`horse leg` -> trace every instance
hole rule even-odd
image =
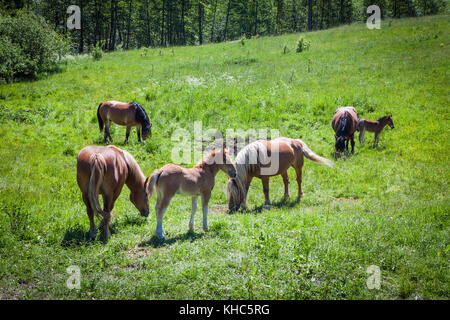
[[[271,204],[269,194],[269,177],[267,176],[262,176],[261,179],[263,187],[263,191],[265,196],[265,206],[267,206]]]
[[[137,130],[138,142],[141,143],[141,127],[139,126],[137,126]]]
[[[108,120],[106,121],[105,122],[105,143],[107,143],[107,139],[109,138],[111,143],[113,142],[113,140],[110,134],[110,126],[111,122],[112,121]]]
[[[373,148],[374,148],[378,145],[380,132],[376,132],[375,135]]]
[[[297,166],[295,167],[296,173],[296,178],[298,186],[298,197],[299,199],[303,197],[302,186],[301,188],[302,180],[302,166]]]
[[[107,144],[108,140],[109,124],[108,120],[107,120],[103,123],[105,124],[104,133],[104,143]]]
[[[242,208],[246,208],[247,206],[246,202],[247,200],[247,196],[250,185],[253,178],[251,175],[250,177],[248,177],[245,187],[245,193],[243,201],[241,205]]]
[[[191,210],[191,215],[189,223],[189,229],[190,231],[194,231],[194,219],[195,213],[197,209],[197,197],[192,197]]]
[[[208,204],[211,196],[211,192],[207,192],[202,195],[202,202],[203,220],[203,228],[205,232],[207,232],[209,231],[207,219],[208,211]]]
[[[352,134],[351,139],[351,153],[354,153],[354,149],[355,143],[354,138],[354,134]]]
[[[131,126],[127,126],[126,133],[126,138],[124,144],[128,144],[128,141],[131,129]]]
[[[104,209],[105,215],[103,215],[103,219],[99,226],[99,229],[102,225],[104,230],[105,238],[107,239],[111,237],[110,229],[109,228],[111,221],[111,211],[113,210],[114,204],[114,200],[115,200],[112,196],[104,195],[103,194]]]
[[[345,147],[347,152],[348,150],[349,139],[347,139],[346,142],[346,146]]]
[[[286,200],[290,197],[289,190],[289,180],[288,176],[287,171],[282,174],[282,176],[285,190],[284,193],[284,199]]]
[[[97,236],[97,231],[94,220],[94,212],[91,207],[86,193],[83,193],[82,197],[85,204],[86,205],[87,213],[90,223],[90,227],[89,238],[94,241]]]
[[[155,232],[158,238],[162,240],[164,239],[164,232],[162,222],[164,214],[169,204],[171,199],[169,199],[159,194],[158,193],[158,197],[157,202],[155,207],[157,223]]]

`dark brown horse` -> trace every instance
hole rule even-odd
[[[110,236],[109,226],[114,203],[120,194],[124,184],[126,184],[130,190],[130,200],[140,212],[142,216],[148,216],[149,212],[147,189],[149,179],[145,177],[136,161],[131,154],[114,146],[88,146],[80,151],[77,158],[77,183],[82,193],[82,197],[87,209],[87,213],[90,221],[90,238],[95,239],[97,235],[97,230],[94,223],[94,213],[102,220],[98,228],[103,227],[106,238]],[[98,195],[102,193],[104,206],[103,210],[100,205]]]
[[[282,176],[284,184],[284,198],[290,197],[288,187],[289,181],[287,171],[292,166],[295,170],[297,175],[298,193],[298,198],[302,197],[303,193],[301,188],[302,178],[302,169],[305,157],[311,160],[332,167],[332,162],[315,154],[304,142],[298,139],[293,139],[281,137],[270,141],[264,140],[258,140],[246,146],[237,154],[236,161],[237,177],[228,181],[228,206],[230,211],[238,210],[240,207],[245,208],[248,190],[251,182],[254,177],[260,178],[262,182],[266,205],[270,205],[269,190],[269,178],[278,175]]]
[[[183,195],[191,197],[191,217],[189,223],[189,229],[193,232],[194,224],[194,217],[197,207],[197,199],[200,195],[202,199],[203,219],[203,229],[208,232],[207,214],[208,216],[208,205],[215,182],[215,177],[219,170],[221,170],[231,177],[236,177],[236,171],[235,166],[228,155],[226,149],[222,148],[214,150],[194,167],[188,169],[172,164],[168,164],[159,169],[155,170],[151,176],[148,186],[149,196],[151,197],[155,188],[157,192],[157,202],[155,208],[157,217],[156,234],[160,239],[164,239],[164,234],[162,222],[163,216],[172,198],[177,194]]]
[[[99,105],[97,115],[100,131],[101,132],[105,129],[104,136],[104,142],[107,143],[108,137],[112,143],[113,142],[110,134],[110,127],[111,121],[119,125],[126,126],[126,138],[124,143],[127,144],[131,128],[135,126],[137,127],[137,134],[139,143],[141,143],[141,130],[143,141],[151,134],[151,129],[152,125],[144,108],[139,104],[134,102],[126,103],[115,101],[108,101]]]
[[[335,147],[337,154],[344,152],[344,149],[348,151],[348,144],[351,140],[351,151],[353,154],[355,145],[354,138],[354,134],[358,127],[359,118],[356,110],[352,107],[339,107],[336,111],[334,116],[332,120],[332,127],[335,132]]]
[[[392,119],[392,115],[388,115],[380,118],[376,121],[372,121],[367,119],[361,119],[358,126],[359,130],[359,140],[361,145],[365,144],[364,143],[364,137],[365,131],[374,132],[375,134],[374,142],[373,146],[374,148],[378,145],[379,139],[379,135],[386,125],[389,125],[391,129],[394,129],[394,124]]]

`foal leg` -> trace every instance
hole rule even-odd
[[[197,197],[192,197],[191,211],[191,215],[189,223],[189,229],[190,231],[194,231],[194,219],[195,213],[197,209]]]
[[[208,211],[208,205],[211,195],[211,193],[209,192],[202,195],[202,202],[203,220],[203,228],[205,232],[207,232],[209,231],[207,219]]]
[[[378,144],[379,140],[379,136],[381,134],[378,132],[376,132],[375,135],[373,148],[375,148]]]
[[[265,196],[265,206],[269,206],[271,204],[269,196],[269,177],[267,176],[265,176],[261,178],[262,183],[263,187],[263,191]]]
[[[131,128],[131,126],[127,126],[126,133],[126,138],[124,144],[128,144],[128,139],[130,134]]]
[[[162,222],[164,214],[169,204],[171,199],[168,199],[158,194],[158,197],[157,202],[155,207],[157,223],[155,232],[158,238],[162,240],[164,239],[164,232]]]
[[[287,171],[282,174],[282,175],[284,186],[284,199],[286,200],[290,197],[289,190],[289,180],[288,176]]]

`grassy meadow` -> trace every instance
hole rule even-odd
[[[446,299],[450,298],[449,150],[450,20],[448,14],[428,17],[383,21],[381,30],[369,30],[361,23],[311,33],[259,38],[204,46],[145,49],[108,53],[98,62],[87,56],[70,57],[61,72],[44,76],[36,81],[0,85],[0,299]],[[129,200],[129,190],[125,187],[115,205],[111,239],[107,242],[88,240],[89,223],[76,181],[76,155],[84,146],[102,143],[103,135],[99,133],[96,112],[99,103],[107,100],[136,101],[145,107],[153,125],[153,136],[142,145],[138,144],[134,128],[128,145],[124,146],[125,128],[113,124],[111,133],[116,145],[129,151],[136,159],[147,176],[156,168],[172,161],[172,133],[179,128],[193,130],[195,121],[201,121],[204,129],[213,128],[225,133],[227,129],[278,129],[282,136],[302,139],[317,154],[332,159],[334,152],[334,133],[329,123],[337,106],[354,106],[362,117],[374,120],[391,112],[396,129],[384,128],[378,148],[372,149],[373,133],[366,133],[366,145],[355,145],[355,154],[336,160],[333,169],[306,160],[303,169],[303,199],[296,203],[297,188],[294,169],[289,170],[291,199],[283,203],[283,185],[281,176],[270,179],[271,209],[263,209],[264,197],[260,180],[254,179],[249,192],[248,210],[229,215],[227,211],[226,175],[218,172],[210,205],[208,234],[201,229],[201,209],[197,211],[195,233],[188,233],[191,198],[176,196],[164,216],[166,240],[160,243],[154,239],[156,197],[150,200],[151,215],[146,219],[140,216]],[[81,289],[69,290],[66,285],[68,266],[79,266],[81,273]],[[369,289],[367,267],[377,265],[381,271],[380,289]],[[309,50],[296,54],[297,40],[303,36],[312,44]]]

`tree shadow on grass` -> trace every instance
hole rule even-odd
[[[193,242],[204,237],[207,233],[197,233],[190,231],[187,232],[183,234],[179,235],[178,235],[172,238],[160,239],[155,235],[150,238],[149,240],[141,242],[138,246],[139,247],[149,247],[157,248],[171,245],[177,242],[183,242],[188,241],[192,243]]]

